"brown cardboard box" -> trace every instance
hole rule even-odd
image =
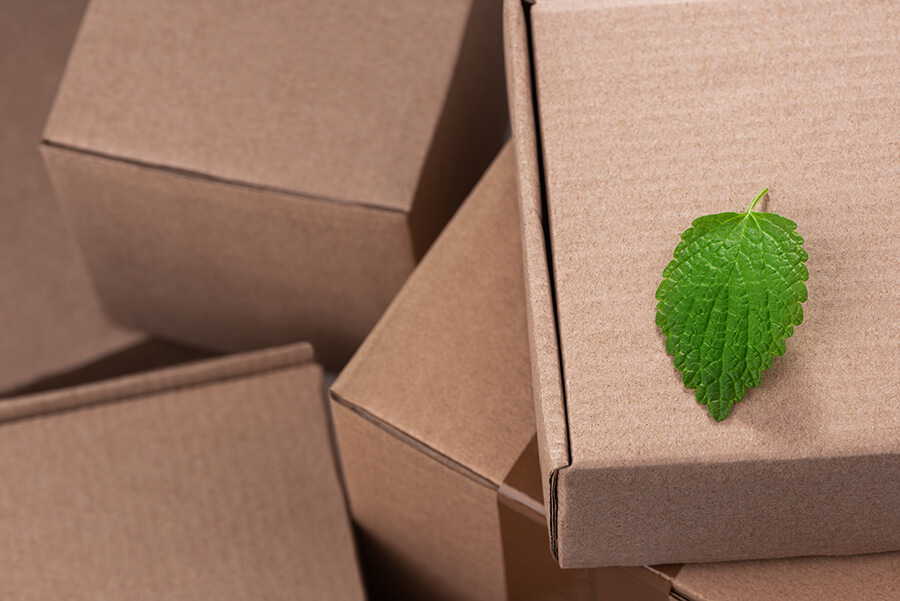
[[[528,363],[520,255],[517,241],[514,168],[511,149],[503,151],[331,389],[332,407],[351,511],[361,536],[361,549],[372,595],[390,599],[473,600],[520,599],[588,599],[589,579],[586,570],[562,571],[551,558],[540,496]]]
[[[96,355],[115,351],[137,342],[141,337],[111,325],[102,312],[70,234],[55,201],[36,147],[85,4],[77,0],[56,0],[41,2],[13,0],[2,3],[0,19],[0,332],[0,391],[6,391],[87,361]]]
[[[378,6],[362,0],[271,1],[249,7],[241,2],[161,0],[137,3],[118,0],[94,0],[88,9],[45,131],[44,155],[58,194],[65,204],[104,307],[119,322],[189,344],[230,351],[300,340],[312,341],[326,366],[341,366],[361,342],[427,248],[500,147],[507,131],[499,5],[495,0],[449,0],[436,5],[406,0]]]
[[[900,349],[900,238],[891,224],[900,219],[897,97],[900,93],[900,5],[835,1],[685,2],[578,0],[507,1],[505,34],[527,274],[528,316],[534,371],[539,444],[553,550],[563,566],[683,562],[876,552],[900,548],[900,371],[896,368]],[[723,423],[715,423],[682,385],[656,326],[654,293],[680,234],[697,215],[741,209],[764,184],[772,189],[766,209],[797,219],[810,256],[805,321],[788,342],[788,350]]]
[[[299,345],[245,354],[0,402],[0,528],[1,598],[22,600],[71,599],[159,599],[182,600],[236,599],[364,599],[349,522],[333,455],[320,366],[313,362],[311,346]]]
[[[551,557],[542,501],[532,406],[530,374],[512,156],[507,148],[445,231],[332,388],[332,404],[352,514],[359,530],[371,597],[391,599],[579,599],[597,601],[756,601],[844,601],[851,599],[886,601],[897,598],[900,553],[840,558],[812,558],[672,566],[561,570]]]

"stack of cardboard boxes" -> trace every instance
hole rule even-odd
[[[0,416],[3,475],[0,597],[15,599],[359,599],[661,601],[900,599],[900,426],[897,422],[900,342],[896,264],[900,243],[889,230],[900,171],[893,100],[900,92],[900,12],[891,5],[847,2],[673,3],[590,0],[506,0],[501,28],[501,0],[450,0],[441,3],[277,2],[266,3],[93,0],[86,12],[40,146],[63,213],[52,204],[35,145],[82,7],[64,2],[37,5],[19,0],[0,24],[3,74],[20,78],[26,93],[0,88],[3,123],[25,123],[3,138],[4,210],[4,294]],[[763,383],[722,424],[713,423],[674,374],[653,321],[655,284],[684,224],[763,184],[772,187],[771,207],[800,221],[812,260],[807,319]],[[339,373],[325,401],[322,364]],[[501,148],[508,131],[506,89],[514,139]]]
[[[900,553],[719,563],[648,565],[621,568],[616,560],[592,564],[604,567],[562,569],[551,557],[532,399],[532,384],[516,191],[516,173],[512,147],[502,152],[331,389],[332,406],[351,512],[358,527],[361,555],[373,574],[367,574],[371,594],[381,598],[428,599],[571,599],[603,601],[685,601],[894,599],[900,591]],[[679,549],[691,549],[695,543],[688,537]],[[604,539],[597,539],[596,548],[606,550]],[[644,524],[628,524],[638,532]]]

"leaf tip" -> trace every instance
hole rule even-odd
[[[710,401],[707,404],[707,408],[710,414],[716,422],[720,422],[726,419],[729,415],[734,402],[730,400],[725,400],[720,399],[716,400]]]

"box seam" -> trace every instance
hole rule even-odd
[[[337,393],[332,388],[329,393],[333,401],[406,445],[423,453],[435,461],[487,488],[491,489],[499,493],[500,485],[490,479],[431,446],[403,431],[368,411],[347,400]]]
[[[230,373],[213,374],[205,379],[203,373],[181,375],[188,380],[167,384],[159,382],[160,386],[141,389],[139,383],[141,379],[162,376],[168,373],[176,374],[192,368],[200,372],[203,368],[214,369],[223,359],[202,360],[196,363],[145,372],[65,389],[4,400],[0,409],[0,427],[34,419],[48,418],[62,414],[92,409],[102,406],[128,402],[147,396],[171,393],[230,382],[248,377],[264,375],[310,366],[318,367],[310,354],[293,357],[284,357],[279,361],[277,356],[268,357],[270,365],[253,369],[241,369],[240,365],[233,366]],[[98,394],[98,398],[79,403],[77,399],[71,404],[41,406],[40,400],[52,400],[64,392],[76,396],[94,391]],[[138,385],[136,389],[103,397],[102,388],[124,384]],[[224,359],[239,359],[238,355]],[[260,359],[268,358],[262,355]]]
[[[311,194],[296,190],[247,182],[223,177],[188,169],[183,169],[137,159],[115,155],[95,150],[85,148],[44,138],[41,142],[41,146],[68,152],[75,154],[132,166],[144,169],[187,178],[266,192],[277,193],[312,201],[385,212],[390,214],[403,215],[408,215],[410,211],[375,204]]]
[[[550,219],[546,189],[546,176],[544,167],[536,67],[531,10],[538,0],[522,0],[527,44],[532,116],[534,120],[535,148],[535,157],[538,179],[538,192],[540,196],[540,208],[542,216],[543,240],[546,258],[553,316],[554,333],[557,345],[557,361],[560,377],[561,396],[565,425],[568,466],[572,466],[571,438],[567,402],[567,387],[562,350],[562,342],[559,324],[556,283],[551,238]],[[559,474],[566,467],[554,469],[549,476],[550,480],[549,489],[550,493],[549,506],[551,550],[554,559],[559,560],[558,533],[558,488]]]

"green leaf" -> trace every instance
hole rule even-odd
[[[748,389],[759,385],[762,373],[771,366],[773,357],[784,355],[786,339],[803,320],[802,302],[807,300],[806,281],[810,275],[804,263],[808,258],[795,222],[775,214],[752,211],[756,204],[769,191],[765,188],[753,201],[745,213],[720,213],[697,218],[683,234],[672,259],[663,272],[663,279],[656,292],[657,308],[656,322],[666,337],[666,351],[672,355],[686,387],[694,389],[697,401],[705,406],[716,421],[725,420],[734,404],[742,399]]]

